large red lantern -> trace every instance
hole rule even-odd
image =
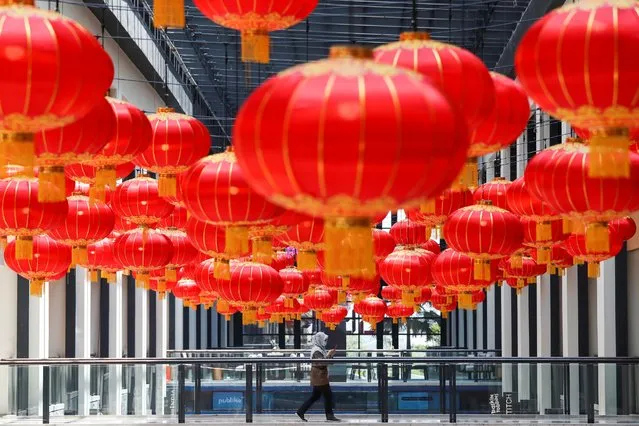
[[[380,264],[379,268],[381,277],[385,282],[402,290],[402,301],[405,305],[414,306],[416,297],[421,293],[421,288],[428,286],[432,284],[431,266],[436,257],[433,253],[418,249],[416,250],[397,250],[390,254]]]
[[[494,278],[491,266],[491,260],[499,259],[510,255],[522,246],[523,235],[520,221],[517,216],[486,201],[482,201],[478,204],[460,209],[452,214],[445,223],[444,230],[447,244],[452,248],[473,258],[474,262],[474,279],[491,282]]]
[[[157,228],[173,229],[186,230],[188,222],[188,214],[187,210],[183,207],[179,205],[174,205],[172,213],[165,217],[160,220],[157,224]]]
[[[323,312],[322,311],[321,319],[330,330],[335,330],[340,323],[345,319],[348,314],[348,309],[345,307],[340,305],[336,305]]]
[[[226,228],[225,252],[232,258],[239,257],[248,251],[249,233],[249,227],[267,223],[282,213],[281,209],[272,204],[249,187],[245,178],[246,172],[236,161],[235,153],[229,151],[222,153],[208,156],[197,161],[182,177],[182,194],[184,203],[191,214],[199,220]]]
[[[297,251],[297,264],[301,271],[311,271],[317,268],[318,261],[317,256],[317,252],[324,249],[323,238],[324,240],[324,224],[322,219],[310,217],[306,217],[298,223],[290,227],[282,234],[277,239],[287,246],[294,247]]]
[[[569,142],[554,146],[539,153],[528,163],[524,174],[526,186],[533,196],[542,200],[573,223],[573,232],[585,233],[588,250],[592,252],[609,252],[609,247],[607,222],[628,215],[639,208],[639,192],[635,190],[639,185],[639,154],[630,153],[630,178],[606,178],[589,176],[589,159],[592,154],[590,147],[576,141]]]
[[[637,88],[639,81],[636,59],[639,55],[639,15],[634,1],[603,1],[599,2],[579,2],[568,4],[549,13],[534,24],[522,38],[515,55],[515,67],[519,80],[530,97],[543,109],[560,120],[568,122],[575,127],[592,130],[591,146],[592,154],[586,158],[588,175],[592,177],[631,177],[633,173],[629,164],[629,128],[639,127],[639,108],[637,104]]]
[[[293,2],[286,0],[275,0],[267,3],[250,0],[195,0],[195,5],[204,15],[219,25],[239,31],[241,36],[241,56],[243,62],[269,63],[270,57],[270,40],[269,33],[273,31],[284,30],[307,18],[317,5],[318,0],[297,0]]]
[[[43,234],[50,230],[62,225],[67,217],[68,207],[67,201],[42,203],[37,200],[39,191],[53,190],[52,185],[45,183],[40,184],[36,178],[15,177],[0,180],[0,232],[5,235],[12,235],[16,237],[16,258],[20,260],[27,259],[32,259],[32,239],[36,236]]]
[[[114,68],[111,59],[92,34],[76,22],[55,12],[34,8],[32,2],[12,2],[4,2],[0,15],[2,30],[0,34],[0,69],[4,70],[0,82],[0,129],[2,136],[3,165],[8,157],[16,164],[32,167],[34,152],[34,133],[44,130],[68,125],[86,115],[102,98],[113,80]]]
[[[63,224],[50,230],[47,234],[56,240],[72,247],[72,265],[84,265],[89,261],[88,257],[87,246],[109,236],[113,229],[115,220],[115,215],[109,206],[99,201],[91,202],[87,196],[81,195],[74,195],[68,198],[68,211],[67,216]]]
[[[483,200],[491,201],[492,205],[502,209],[509,210],[507,202],[507,192],[512,183],[504,178],[498,177],[487,183],[480,185],[473,193],[473,199],[476,204]]]
[[[473,204],[473,195],[471,191],[467,189],[454,190],[446,189],[442,194],[435,198],[422,203],[419,210],[416,209],[408,211],[408,216],[410,220],[421,223],[431,227],[441,227],[449,215],[461,208]]]
[[[609,232],[609,244],[607,250],[591,250],[588,246],[585,235],[574,234],[564,241],[563,246],[569,254],[573,256],[576,261],[582,262],[587,262],[588,278],[595,278],[599,276],[600,268],[599,263],[615,256],[620,252],[623,246],[623,240],[621,235],[616,228],[610,227]]]
[[[174,206],[163,198],[159,196],[158,184],[156,180],[146,176],[140,176],[126,181],[119,185],[114,192],[111,198],[111,206],[115,213],[120,216],[127,219],[131,222],[141,226],[154,226],[162,219],[166,217],[172,213]]]
[[[370,219],[402,206],[418,205],[420,201],[436,196],[452,183],[462,166],[468,145],[468,138],[465,124],[444,95],[419,75],[372,62],[372,52],[364,48],[337,47],[331,50],[331,58],[295,67],[268,80],[248,98],[238,115],[234,129],[234,145],[245,176],[255,190],[284,207],[325,219],[326,269],[328,274],[346,276],[373,275],[375,270]]]
[[[370,324],[372,330],[376,329],[377,324],[383,320],[387,310],[386,303],[381,299],[375,296],[370,296],[354,305],[354,311],[362,316],[362,320]]]
[[[158,109],[157,113],[148,116],[152,130],[151,144],[142,152],[135,157],[135,163],[141,167],[152,171],[158,174],[159,195],[164,197],[177,195],[177,175],[185,171],[193,163],[208,154],[211,142],[209,133],[205,126],[196,118],[174,112],[172,108],[163,107]]]
[[[45,235],[38,235],[33,237],[33,259],[19,259],[17,256],[17,245],[15,240],[9,243],[4,251],[4,258],[6,265],[14,271],[30,281],[30,294],[36,296],[41,296],[43,288],[44,282],[59,278],[65,274],[71,263],[71,248]]]
[[[300,271],[293,267],[288,267],[279,271],[279,274],[282,280],[284,286],[282,292],[282,294],[285,298],[284,304],[289,307],[293,305],[293,300],[296,299],[307,292],[310,286],[310,282],[307,276]]]
[[[89,161],[93,155],[97,154],[112,137],[115,130],[115,117],[112,109],[106,98],[101,98],[89,113],[79,120],[66,126],[43,131],[36,134],[34,144],[36,159],[35,163],[39,168],[39,181],[51,183],[58,190],[39,193],[40,201],[44,202],[51,201],[60,201],[64,198],[65,178],[65,172],[64,167],[71,164]]]
[[[426,242],[430,238],[431,228],[419,222],[415,222],[408,220],[402,220],[391,226],[390,233],[399,246],[406,248],[415,248]]]
[[[170,239],[160,232],[155,230],[138,228],[122,234],[115,239],[114,244],[114,251],[116,260],[120,265],[122,269],[126,269],[136,273],[136,284],[141,287],[148,285],[149,275],[149,271],[156,269],[163,268],[170,262],[173,255],[173,247]]]

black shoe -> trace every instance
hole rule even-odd
[[[307,422],[309,420],[305,419],[304,414],[300,413],[301,412],[296,412],[296,414],[303,422]]]
[[[327,418],[327,421],[332,422],[341,422],[341,419],[338,418],[334,416]]]

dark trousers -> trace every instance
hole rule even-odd
[[[330,418],[334,417],[333,410],[333,401],[331,388],[329,384],[325,385],[319,386],[313,386],[313,390],[311,395],[309,399],[305,401],[298,411],[300,414],[304,415],[309,408],[317,401],[323,396],[324,398],[324,404],[326,417]]]

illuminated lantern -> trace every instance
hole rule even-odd
[[[560,219],[553,220],[548,222],[550,229],[550,233],[541,234],[548,238],[540,238],[537,232],[539,223],[529,219],[522,218],[521,220],[524,238],[523,243],[524,246],[531,247],[536,249],[536,262],[543,264],[548,264],[550,261],[550,255],[551,247],[567,238],[569,234],[564,233],[563,226],[563,221]]]
[[[63,224],[48,231],[48,235],[56,240],[72,247],[72,265],[85,265],[88,261],[87,246],[102,239],[107,237],[113,230],[115,219],[115,215],[108,205],[99,201],[91,202],[87,196],[81,195],[74,195],[68,198],[68,209],[67,216]]]
[[[182,299],[184,307],[190,307],[195,304],[196,301],[199,301],[200,293],[200,289],[196,281],[192,279],[183,279],[178,281],[172,292],[173,292],[174,296],[180,299]]]
[[[453,311],[457,308],[457,295],[446,294],[440,287],[436,287],[435,291],[432,292],[431,302],[434,308],[440,311],[441,315],[444,319],[448,318],[448,314]]]
[[[410,306],[403,305],[402,303],[393,303],[389,306],[388,306],[386,315],[391,318],[394,324],[397,324],[400,320],[405,320],[414,314],[415,310],[414,307]]]
[[[70,265],[71,261],[71,248],[45,235],[38,235],[33,237],[33,259],[18,259],[16,255],[17,253],[17,245],[15,240],[9,243],[4,251],[4,256],[5,264],[11,269],[30,281],[30,294],[34,296],[42,296],[44,282],[63,277]]]
[[[149,275],[149,271],[156,269],[163,268],[171,261],[173,254],[173,247],[170,239],[159,231],[148,229],[137,228],[122,234],[115,239],[114,244],[114,250],[116,261],[120,264],[121,268],[129,270],[136,273],[136,284],[140,287],[148,286]]]
[[[93,156],[86,164],[95,167],[95,182],[93,186],[92,198],[104,200],[103,189],[106,185],[115,189],[118,176],[117,166],[133,161],[135,157],[146,149],[150,144],[152,135],[149,121],[142,111],[128,102],[107,98],[115,113],[115,133],[111,139],[98,154]]]
[[[536,282],[536,277],[545,273],[546,273],[547,269],[546,265],[535,262],[535,260],[525,255],[521,260],[521,266],[513,266],[512,262],[504,261],[499,265],[504,272],[504,276],[507,278],[508,284],[517,289],[517,294],[528,284]]]
[[[157,228],[185,230],[187,228],[188,216],[186,209],[183,207],[175,204],[171,213],[160,220],[157,224]]]
[[[307,294],[304,297],[304,303],[307,309],[312,310],[320,314],[325,311],[329,309],[334,305],[337,304],[337,293],[335,292],[333,293],[322,287],[316,287],[309,290]]]
[[[114,66],[109,56],[96,39],[93,34],[73,20],[52,11],[36,9],[29,1],[4,1],[0,13],[2,28],[0,35],[0,69],[4,70],[0,83],[0,127],[3,164],[10,158],[12,163],[32,167],[34,156],[34,134],[40,131],[68,125],[87,115],[92,108],[99,103],[110,86],[114,75]]]
[[[440,254],[441,250],[440,244],[436,241],[431,239],[428,239],[428,240],[420,245],[420,248],[424,250],[429,251],[435,254]]]
[[[284,285],[280,277],[279,273],[267,265],[251,262],[240,262],[231,266],[231,276],[230,280],[222,280],[218,281],[218,289],[219,297],[233,305],[240,307],[243,317],[243,321],[247,324],[255,323],[256,317],[257,310],[263,311],[265,307],[274,302],[282,293]]]
[[[193,163],[208,154],[211,142],[209,133],[205,126],[196,118],[177,113],[172,108],[160,107],[156,113],[148,116],[152,131],[151,142],[145,150],[136,156],[134,162],[139,166],[145,169],[150,170],[158,174],[159,193],[161,197],[176,196],[177,192],[177,175],[185,171]]]
[[[588,278],[598,278],[600,269],[599,263],[605,260],[615,257],[621,250],[623,246],[623,240],[621,235],[617,229],[610,227],[609,232],[609,245],[608,250],[602,251],[594,251],[588,249],[586,239],[584,235],[574,234],[564,241],[564,247],[569,254],[573,256],[576,261],[587,262]]]
[[[549,204],[532,195],[528,189],[524,177],[520,177],[514,181],[508,187],[506,194],[508,209],[512,212],[536,223],[536,227],[534,237],[530,240],[542,242],[548,241],[553,239],[553,231],[552,222],[560,218],[559,213],[555,210],[551,208]]]
[[[248,98],[238,114],[234,129],[233,141],[240,165],[248,181],[257,192],[286,208],[325,219],[326,271],[329,275],[370,276],[375,273],[371,219],[402,206],[415,206],[425,199],[436,196],[452,183],[464,163],[468,140],[465,123],[445,96],[417,74],[373,62],[370,49],[355,47],[333,47],[330,58],[297,66],[268,80]]]
[[[197,0],[193,3],[205,16],[217,24],[240,32],[241,40],[241,56],[243,62],[268,63],[270,59],[270,32],[286,29],[306,19],[312,12],[318,4],[318,0],[298,0],[294,2],[283,0],[277,0],[267,3],[250,0]]]
[[[373,228],[373,244],[375,260],[378,263],[391,253],[393,252],[396,246],[396,242],[392,235],[388,232],[379,229]]]
[[[115,213],[131,222],[141,226],[154,226],[161,220],[172,213],[174,206],[163,198],[159,196],[158,185],[157,181],[147,176],[139,176],[135,178],[128,180],[117,186],[112,196],[110,205]]]
[[[348,309],[345,307],[340,305],[336,305],[322,313],[322,317],[321,319],[330,330],[335,330],[340,323],[345,319],[348,314]]]
[[[208,156],[199,160],[189,168],[182,177],[182,194],[183,200],[188,210],[196,219],[226,228],[225,251],[231,258],[237,258],[248,252],[249,232],[249,227],[267,223],[280,214],[282,210],[259,195],[249,187],[245,177],[247,172],[237,164],[235,154],[230,151]]]
[[[386,302],[379,298],[374,296],[370,296],[355,304],[353,310],[362,316],[362,320],[370,324],[372,330],[376,329],[377,324],[383,320],[387,310]]]
[[[385,282],[402,290],[402,301],[405,305],[414,306],[417,295],[421,294],[421,288],[432,284],[431,266],[437,256],[433,253],[422,250],[396,250],[388,256],[380,263],[379,270],[381,277]]]
[[[113,284],[117,283],[117,273],[121,268],[115,257],[114,250],[114,240],[117,235],[111,234],[110,236],[87,246],[87,252],[88,260],[85,266],[89,269],[91,282],[98,282],[98,270],[101,274],[102,278],[106,279],[108,283]]]
[[[474,269],[474,263],[473,259],[466,255],[451,249],[445,249],[434,261],[431,269],[433,278],[436,284],[458,295],[459,308],[470,309],[474,306],[473,301],[473,294],[484,289],[493,283],[489,281],[476,280],[473,273]],[[491,266],[496,269],[497,265]]]
[[[39,181],[50,183],[58,190],[39,193],[40,202],[55,201],[60,201],[64,198],[65,178],[64,166],[89,160],[91,156],[97,154],[111,138],[114,131],[115,119],[113,111],[106,99],[102,98],[96,104],[89,113],[77,121],[63,127],[55,128],[36,133],[34,146],[36,158],[35,164],[39,167]]]
[[[310,282],[307,276],[297,269],[293,267],[288,267],[278,271],[284,285],[282,292],[284,299],[285,306],[291,307],[293,304],[293,300],[296,299],[304,294],[309,290]]]
[[[317,252],[324,249],[323,241],[324,235],[324,223],[322,219],[310,217],[307,217],[297,224],[292,226],[284,233],[277,238],[286,245],[297,249],[297,264],[301,271],[311,271],[317,269]]]
[[[614,220],[609,223],[609,227],[613,228],[621,237],[625,241],[629,240],[636,234],[637,228],[635,221],[630,217],[625,217],[618,219]]]
[[[495,101],[495,86],[488,70],[482,60],[469,51],[460,47],[432,40],[428,33],[418,32],[405,32],[400,35],[400,41],[381,46],[375,49],[375,61],[382,63],[409,69],[417,72],[425,76],[450,99],[451,103],[457,106],[470,129],[474,129],[494,117]],[[477,164],[475,158],[470,158],[461,182],[463,186],[477,183]]]
[[[90,185],[94,185],[96,181],[96,168],[87,164],[75,163],[68,165],[64,168],[66,176],[74,181]],[[122,164],[118,164],[115,169],[116,179],[122,179],[125,177],[130,175],[135,169],[135,164],[131,162],[127,162]]]
[[[447,220],[444,226],[444,232],[446,236],[446,243],[455,250],[465,254],[474,259],[474,279],[491,282],[493,279],[493,272],[491,266],[491,260],[499,259],[510,255],[520,248],[523,238],[520,220],[517,216],[501,208],[490,205],[490,201],[481,201],[480,204],[465,207],[453,213]]]
[[[391,226],[390,233],[398,245],[408,249],[417,247],[426,242],[429,238],[431,233],[431,229],[422,223],[410,221],[411,220],[402,220]]]
[[[160,232],[170,239],[173,247],[173,253],[171,259],[165,266],[166,279],[169,281],[177,281],[177,270],[182,267],[192,262],[198,256],[198,251],[191,243],[187,235],[184,231],[173,228],[161,229]]]
[[[67,217],[68,207],[67,201],[40,203],[38,199],[38,191],[53,190],[53,185],[45,183],[40,184],[37,179],[14,176],[15,177],[0,180],[0,232],[4,235],[12,235],[16,237],[16,251],[15,255],[18,260],[32,259],[32,239],[36,236],[41,235],[52,229],[62,226]]]
[[[534,197],[541,199],[566,218],[572,221],[572,232],[585,233],[588,252],[596,253],[609,252],[609,247],[607,222],[628,215],[639,208],[639,192],[635,190],[639,185],[639,154],[630,153],[630,178],[606,178],[589,176],[589,158],[592,154],[590,147],[575,140],[543,150],[531,159],[526,168],[524,177],[526,182],[526,187]]]
[[[629,177],[633,175],[630,165],[628,132],[630,128],[639,127],[639,111],[636,92],[639,80],[635,58],[639,55],[639,35],[635,30],[639,25],[639,18],[634,1],[572,2],[552,11],[533,24],[520,41],[514,60],[518,79],[527,93],[539,107],[558,119],[569,123],[574,127],[588,129],[593,133],[590,142],[592,155],[585,158],[587,172],[590,177]]]
[[[453,190],[447,189],[439,196],[422,203],[419,210],[408,210],[408,216],[411,221],[422,223],[430,227],[441,227],[449,215],[461,208],[473,204],[473,195],[471,191],[467,189]]]
[[[510,187],[512,183],[504,178],[498,177],[487,183],[480,185],[473,193],[473,199],[476,204],[483,200],[491,201],[491,204],[502,209],[509,210],[507,203],[506,196],[508,188]]]

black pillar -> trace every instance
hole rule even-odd
[[[279,349],[286,349],[286,327],[284,322],[282,322],[278,324],[278,343]]]
[[[127,323],[127,357],[135,357],[135,340],[136,342],[135,327],[136,322],[135,313],[135,280],[133,276],[127,275],[125,280],[127,288],[127,305],[126,309]]]
[[[149,343],[147,351],[149,357],[157,357],[157,332],[156,328],[157,318],[157,313],[156,309],[158,293],[154,291],[148,291],[148,313],[149,335]]]
[[[243,333],[242,314],[238,312],[238,313],[233,314],[232,318],[233,324],[233,347],[243,347]]]
[[[99,340],[99,356],[105,358],[109,358],[109,313],[110,305],[109,288],[110,284],[103,278],[101,278],[99,284],[100,288],[99,313],[100,333]],[[71,310],[75,314],[75,304],[73,309],[64,309],[67,311]]]
[[[76,342],[75,339],[76,317],[76,284],[75,269],[71,269],[66,275],[65,280],[65,358],[75,358],[75,346]]]
[[[176,345],[175,338],[175,296],[171,293],[167,294],[168,300],[168,349],[174,350]]]
[[[293,326],[294,336],[294,349],[301,349],[301,321],[299,320],[294,320]]]

